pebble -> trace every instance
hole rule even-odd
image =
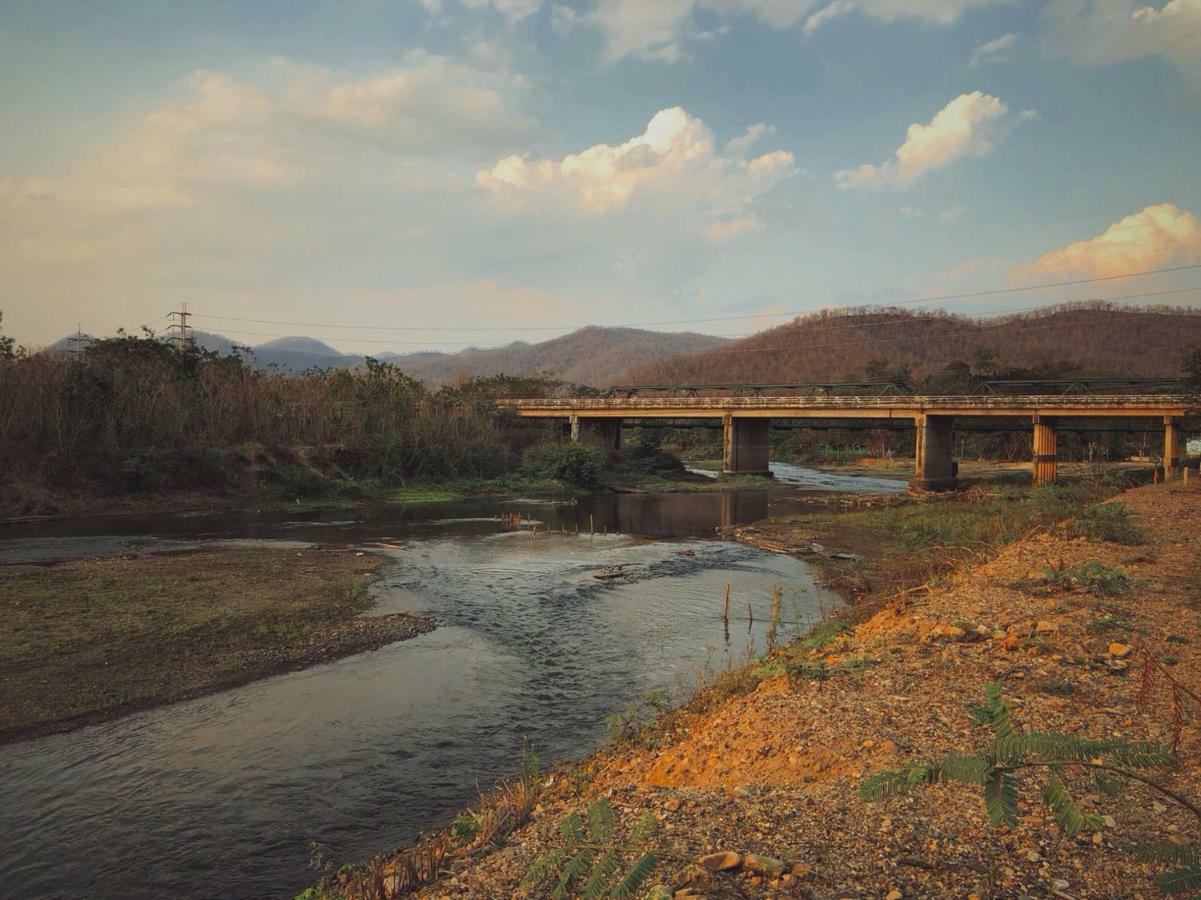
[[[893,889],[886,895],[885,900],[902,900],[904,894],[898,889]]]
[[[786,870],[786,865],[783,861],[770,857],[752,853],[747,853],[743,859],[743,863],[746,868],[752,871],[775,877],[780,876]]]
[[[1026,854],[1027,860],[1031,862],[1038,862],[1041,858],[1040,853],[1035,850],[1029,850]]]
[[[731,851],[722,851],[709,854],[700,858],[698,864],[711,871],[725,871],[737,868],[743,863],[742,855]]]

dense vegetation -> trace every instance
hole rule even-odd
[[[945,313],[888,308],[821,311],[752,336],[729,346],[634,367],[624,380],[639,384],[684,383],[768,383],[852,380],[899,380],[930,392],[958,392],[976,378],[1069,378],[1114,376],[1175,377],[1181,374],[1180,361],[1187,348],[1201,344],[1201,313],[1197,309],[1160,307],[1140,309],[1095,302],[1059,307],[983,320]]]
[[[322,482],[378,481],[391,484],[465,477],[487,477],[515,467],[525,446],[543,436],[540,427],[521,424],[498,413],[494,401],[499,396],[537,396],[562,387],[543,378],[474,378],[433,392],[390,365],[370,361],[360,369],[313,371],[294,376],[256,369],[240,356],[222,356],[194,347],[177,348],[152,337],[123,335],[94,343],[80,353],[27,353],[6,340],[0,344],[0,482],[8,511],[37,512],[48,485],[57,491],[102,490],[114,493],[182,488],[229,489],[276,485],[296,494],[308,494]]]

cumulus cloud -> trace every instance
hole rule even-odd
[[[905,19],[909,19],[936,25],[950,25],[966,12],[972,9],[998,4],[1007,0],[833,0],[811,14],[805,21],[804,32],[809,35],[831,20],[852,13],[860,14],[879,22],[890,23]]]
[[[753,201],[796,172],[792,153],[778,149],[748,160],[742,155],[724,155],[717,151],[712,133],[705,123],[676,106],[656,113],[644,132],[619,145],[598,144],[559,159],[529,159],[514,155],[499,160],[491,169],[478,172],[475,181],[506,210],[556,209],[594,215],[615,214],[635,204],[686,213],[708,221],[707,234],[717,240],[752,231],[762,226],[747,209]],[[767,133],[767,125],[750,129],[742,138]],[[750,147],[745,140],[738,148]]]
[[[1044,254],[1030,264],[1019,268],[1018,279],[1033,281],[1046,279],[1102,277],[1161,268],[1201,260],[1201,224],[1193,214],[1170,203],[1163,203],[1149,206],[1119,220],[1094,237],[1076,242]]]
[[[1128,0],[1053,0],[1044,11],[1046,28],[1041,42],[1046,52],[1078,63],[1100,65],[1124,62],[1150,56],[1161,57],[1175,67],[1195,85],[1201,85],[1201,0],[1171,0],[1160,8],[1136,5]]]
[[[970,60],[970,66],[974,68],[997,63],[1008,62],[1010,58],[1010,52],[1017,43],[1018,37],[1016,33],[1007,33],[993,40],[984,43],[977,47]]]
[[[990,152],[999,136],[1008,111],[1007,105],[996,97],[977,91],[956,98],[943,107],[928,124],[915,123],[909,126],[905,140],[892,158],[880,165],[863,164],[857,168],[837,171],[834,176],[840,189],[908,188],[927,172],[944,167],[960,159],[982,156]]]

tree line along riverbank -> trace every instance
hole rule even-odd
[[[1201,631],[1201,486],[1168,483],[1126,491],[1082,486],[1045,494],[989,494],[760,524],[744,538],[800,554],[819,536],[832,548],[856,535],[881,552],[861,565],[858,602],[802,639],[718,676],[683,706],[623,728],[621,740],[585,761],[512,780],[423,844],[323,875],[308,897],[391,897],[415,888],[424,896],[537,896],[580,893],[593,875],[610,888],[652,857],[652,870],[639,882],[642,894],[709,896],[1153,896],[1157,878],[1195,856],[1200,824],[1188,805],[1201,794],[1196,667]],[[995,744],[999,707],[1012,734],[1033,734],[1022,747],[1088,747],[1084,755],[1041,766],[1036,753],[1004,777],[1002,794],[932,775],[940,759],[973,758]],[[1137,746],[1148,755],[1125,755],[1131,775],[1098,780],[1086,765]],[[863,787],[890,770],[911,790],[882,797]]]

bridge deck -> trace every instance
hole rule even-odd
[[[535,418],[560,417],[720,418],[727,415],[755,418],[919,418],[926,415],[966,417],[1007,417],[1028,418],[1035,415],[1067,417],[1180,417],[1201,407],[1201,397],[1151,395],[1023,396],[852,396],[601,398],[499,400],[499,406],[514,410],[519,416]]]

